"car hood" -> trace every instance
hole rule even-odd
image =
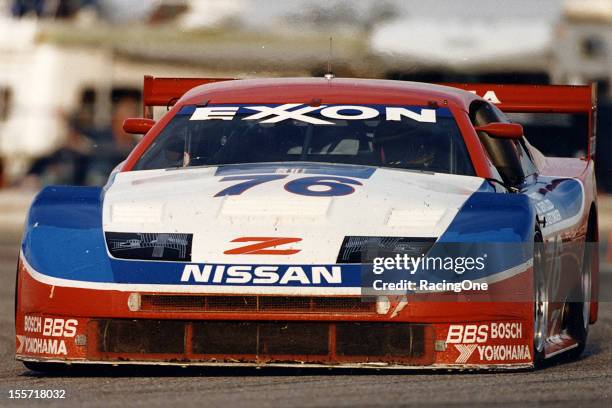
[[[105,192],[103,210],[103,227],[106,232],[166,233],[193,233],[192,262],[247,264],[326,264],[335,263],[345,236],[440,237],[466,200],[483,185],[483,179],[475,177],[347,165],[300,163],[276,163],[178,169],[119,172]],[[289,253],[231,250],[258,242],[258,238],[292,238],[292,243],[280,245],[275,249],[290,249]]]

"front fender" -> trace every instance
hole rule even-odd
[[[42,190],[35,198],[28,215],[22,242],[22,252],[28,263],[36,270],[59,278],[94,281],[106,281],[113,279],[102,230],[102,188],[96,187],[49,186]]]

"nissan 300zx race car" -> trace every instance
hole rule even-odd
[[[588,326],[597,320],[597,258],[587,245],[598,240],[594,169],[594,94],[590,86],[439,85],[393,81],[328,78],[242,80],[145,78],[143,95],[145,118],[126,120],[125,130],[146,135],[129,156],[110,176],[104,188],[51,186],[38,193],[29,212],[18,262],[16,296],[16,356],[29,368],[42,371],[73,364],[258,365],[399,368],[530,368],[560,353],[578,357],[586,345]],[[522,126],[509,121],[503,112],[580,114],[588,118],[583,134],[585,158],[548,158],[525,139]],[[408,256],[413,260],[411,279],[385,280],[375,267],[390,267]],[[429,272],[424,258],[443,251],[443,245],[455,245],[454,254],[475,253],[475,259],[445,257]],[[169,107],[158,122],[153,121],[153,107]],[[438,271],[449,258],[452,270],[445,275]]]

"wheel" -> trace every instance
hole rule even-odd
[[[569,358],[578,358],[583,352],[586,346],[588,334],[590,311],[593,257],[592,252],[594,249],[592,244],[593,240],[591,225],[589,225],[589,230],[586,237],[583,255],[581,279],[579,288],[574,291],[572,298],[575,301],[567,303],[568,309],[567,323],[566,325],[568,333],[577,341],[578,346],[569,352]]]
[[[535,367],[540,366],[544,360],[545,354],[545,346],[548,330],[548,295],[545,274],[545,265],[544,246],[542,236],[540,232],[536,231],[534,238],[533,265],[534,297],[534,341],[533,345],[534,351],[534,363]]]

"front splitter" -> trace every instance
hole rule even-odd
[[[75,366],[86,365],[93,366],[97,365],[104,366],[146,366],[191,367],[244,368],[297,368],[320,369],[364,369],[375,370],[438,371],[442,370],[451,371],[504,371],[534,369],[534,365],[530,363],[504,364],[437,364],[425,366],[416,366],[381,363],[362,363],[332,364],[294,363],[256,363],[234,362],[202,362],[196,361],[192,362],[178,361],[173,362],[163,361],[107,361],[75,360],[69,361],[57,359],[36,359],[17,355],[16,360],[24,362],[45,363],[63,364],[67,366]]]

